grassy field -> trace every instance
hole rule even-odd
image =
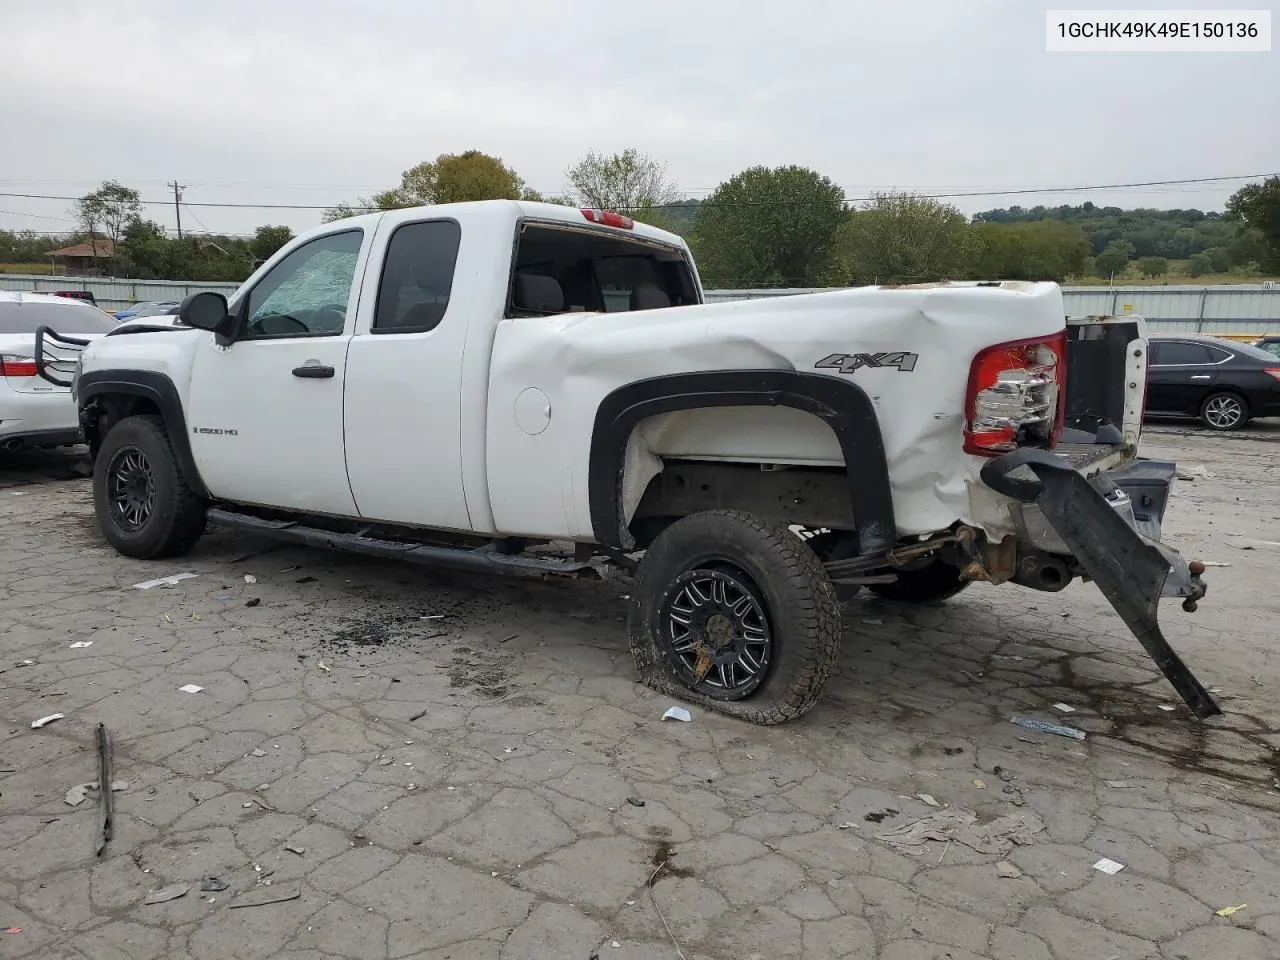
[[[32,275],[50,276],[53,275],[51,266],[46,263],[27,263],[25,264],[0,264],[0,273],[9,274]]]

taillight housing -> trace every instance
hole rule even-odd
[[[635,220],[616,212],[589,208],[581,208],[581,212],[588,221],[595,223],[622,229],[633,229]]]
[[[37,376],[37,368],[34,359],[18,357],[0,357],[0,376],[18,378],[27,378]]]
[[[1264,368],[1264,372],[1280,382],[1280,367],[1276,368]]]
[[[1062,432],[1065,411],[1066,361],[1067,336],[1065,330],[1053,335],[1007,342],[985,348],[976,355],[971,366],[966,395],[964,441],[965,453],[997,457],[1024,446],[1055,447]]]

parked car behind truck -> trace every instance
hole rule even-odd
[[[386,211],[326,224],[286,244],[230,298],[201,292],[182,303],[184,328],[119,330],[84,348],[73,389],[95,460],[94,502],[102,534],[121,553],[144,560],[185,553],[209,522],[300,543],[478,571],[581,575],[610,563],[634,570],[629,629],[638,674],[653,687],[747,720],[771,724],[802,716],[818,699],[840,654],[841,614],[834,583],[869,587],[903,603],[950,597],[977,579],[1057,591],[1084,574],[1098,583],[1198,716],[1218,708],[1161,637],[1154,613],[1160,596],[1181,597],[1190,610],[1204,593],[1199,567],[1157,541],[1174,465],[1136,459],[1147,343],[1142,322],[1128,316],[1067,323],[1056,284],[978,283],[871,289],[706,305],[690,249],[680,237],[608,212],[510,200]],[[575,544],[573,559],[529,551],[551,540]],[[788,527],[824,532],[805,541]]]
[[[1204,426],[1214,430],[1227,431],[1239,429],[1255,418],[1280,416],[1280,358],[1259,347],[1215,337],[1189,334],[1162,335],[1151,337],[1151,360],[1148,372],[1145,409],[1155,415],[1198,418]]]

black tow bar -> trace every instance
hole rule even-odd
[[[1175,563],[1183,563],[1181,556],[1140,534],[1121,517],[1094,486],[1066,461],[1047,451],[1030,449],[1007,454],[984,465],[980,473],[984,483],[997,492],[1029,504],[1036,504],[1091,579],[1092,578],[1198,720],[1221,714],[1221,709],[1169,644],[1158,626],[1158,604]],[[1205,565],[1194,561],[1186,566],[1185,586],[1177,593],[1184,597],[1183,609],[1193,610],[1207,589],[1200,580]],[[1023,466],[1035,477],[1022,478],[1010,475]]]

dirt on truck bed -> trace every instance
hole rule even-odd
[[[0,955],[58,960],[121,953],[137,960],[251,958],[792,958],[1265,958],[1280,955],[1280,605],[1275,588],[1280,562],[1280,428],[1266,423],[1229,436],[1149,423],[1142,453],[1177,460],[1181,473],[1163,526],[1169,543],[1208,564],[1209,594],[1194,615],[1162,602],[1163,631],[1223,707],[1224,716],[1196,723],[1096,588],[1078,583],[1057,594],[979,584],[941,606],[904,608],[861,597],[848,604],[842,660],[824,699],[800,722],[766,729],[693,708],[691,722],[660,719],[676,702],[637,684],[625,634],[628,582],[515,581],[445,574],[214,532],[180,563],[128,561],[101,542],[75,451],[0,461],[0,671]],[[112,737],[114,833],[96,857],[100,790],[69,791],[98,779],[97,723]],[[1082,740],[1011,723],[1014,715],[1080,731]]]

